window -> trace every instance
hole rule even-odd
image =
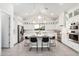
[[[41,24],[38,24],[34,25],[34,30],[45,30],[45,25]]]

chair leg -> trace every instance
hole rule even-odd
[[[49,47],[47,47],[50,52],[50,44],[48,42],[47,45]]]
[[[49,52],[50,51],[50,47],[48,47]]]
[[[29,50],[30,52],[32,50],[32,46]]]
[[[37,46],[36,51],[38,51],[38,47]]]
[[[43,51],[43,42],[42,44],[41,51]]]
[[[38,51],[38,44],[37,42],[37,46],[36,50]]]
[[[41,51],[43,51],[43,47],[41,47]]]

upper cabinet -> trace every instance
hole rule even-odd
[[[67,14],[68,15],[68,19],[69,19],[78,15],[79,15],[79,8],[77,8],[73,10],[69,12],[69,10]]]
[[[73,17],[73,13],[71,11],[69,14],[69,18]]]
[[[79,9],[75,9],[77,10],[74,10],[74,16],[79,15]]]

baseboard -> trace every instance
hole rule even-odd
[[[11,47],[2,47],[2,49],[9,49]]]
[[[19,43],[15,43],[14,46],[15,46]]]

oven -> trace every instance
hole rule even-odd
[[[78,35],[76,34],[69,34],[69,39],[70,39],[75,42],[78,42],[79,43]]]

